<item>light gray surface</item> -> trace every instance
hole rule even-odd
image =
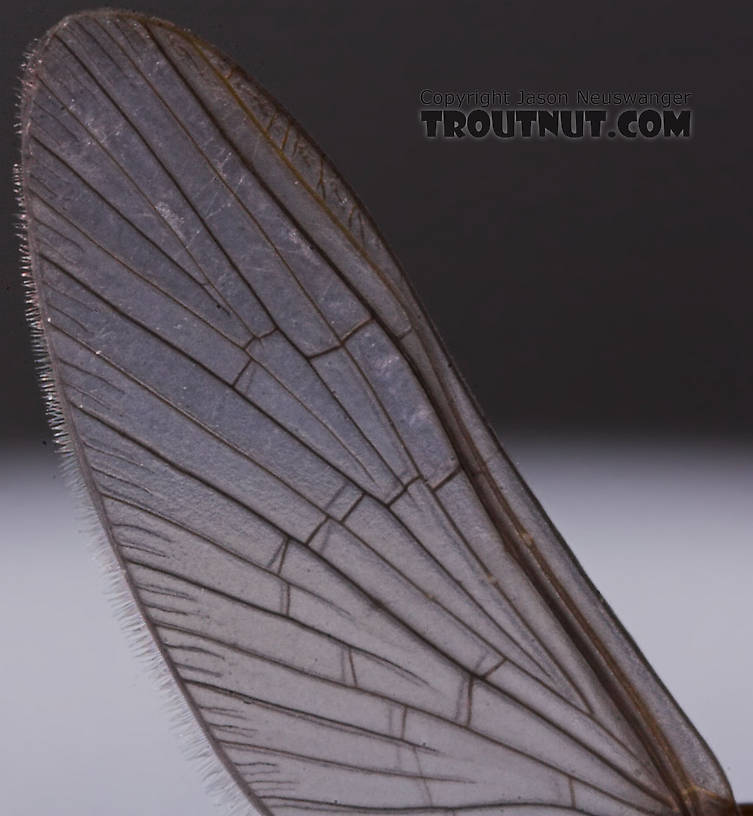
[[[0,639],[5,657],[0,688],[0,719],[4,730],[0,745],[0,787],[4,804],[0,811],[15,816],[122,816],[182,814],[192,816],[216,812],[195,770],[183,757],[163,699],[144,662],[137,660],[106,591],[104,572],[94,555],[91,520],[84,522],[60,476],[57,459],[24,450],[12,451],[2,450],[0,476]]]
[[[750,587],[753,576],[753,446],[742,442],[660,438],[559,438],[554,441],[525,434],[513,437],[508,447],[517,457],[522,471],[590,576],[649,660],[716,754],[728,776],[738,801],[753,801],[751,734],[753,730],[753,618]]]
[[[753,697],[751,693],[753,625],[749,589],[753,566],[753,515],[749,492],[753,481],[753,445],[658,439],[556,438],[507,433],[508,448],[596,584],[720,759],[739,800],[753,799],[750,767]],[[184,758],[163,701],[143,662],[134,657],[105,593],[106,582],[88,547],[91,524],[80,520],[51,458],[26,449],[2,451],[0,474],[0,603],[3,649],[7,661],[0,685],[0,718],[5,732],[0,747],[0,787],[13,815],[44,816],[48,814],[177,814],[195,816],[217,812],[203,787],[197,767]]]

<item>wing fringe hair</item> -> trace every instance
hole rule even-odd
[[[86,532],[86,542],[105,579],[105,590],[115,615],[122,627],[133,655],[146,669],[153,679],[175,733],[180,735],[180,747],[187,760],[194,767],[210,797],[227,816],[256,816],[258,810],[217,751],[192,705],[183,692],[169,660],[149,624],[120,559],[102,523],[85,479],[55,380],[51,354],[43,323],[39,292],[32,273],[32,256],[29,246],[29,219],[23,187],[23,169],[20,163],[13,166],[13,185],[19,208],[16,233],[19,243],[26,316],[30,331],[33,356],[47,419],[59,457],[61,474],[68,490],[74,499],[81,522]],[[22,64],[17,131],[22,136],[24,126],[23,112],[30,89],[32,67],[40,49],[52,32],[29,45]]]

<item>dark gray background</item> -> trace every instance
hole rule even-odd
[[[749,432],[753,396],[749,213],[751,169],[751,3],[594,2],[317,2],[244,0],[230,3],[150,3],[142,8],[190,27],[234,57],[290,110],[329,155],[366,204],[415,285],[490,418],[500,427],[539,427],[678,430],[702,433]],[[477,88],[691,90],[696,132],[691,140],[568,142],[429,142],[418,123],[419,91],[424,87],[463,90]],[[6,439],[45,436],[23,311],[12,217],[16,209],[8,179],[17,148],[10,131],[18,66],[26,44],[77,4],[32,0],[8,9],[1,36],[2,110],[7,126],[0,161],[7,178],[0,201],[5,216],[0,248],[4,262],[0,323],[4,395],[0,403],[0,426]]]

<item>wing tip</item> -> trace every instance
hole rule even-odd
[[[41,67],[47,52],[54,41],[59,39],[64,31],[72,26],[88,20],[105,21],[135,21],[152,27],[156,26],[191,39],[196,42],[202,41],[186,29],[161,18],[132,10],[103,7],[73,12],[63,17],[40,36],[28,45],[22,58],[16,96],[15,130],[21,141],[21,154],[25,154],[30,109],[40,84]]]
[[[153,25],[186,35],[191,33],[184,28],[164,19],[144,13],[125,9],[104,7],[77,11],[63,17],[39,37],[31,42],[27,48],[22,61],[21,82],[22,108],[25,99],[35,87],[35,76],[36,68],[50,44],[59,34],[72,25],[88,20],[133,20]]]

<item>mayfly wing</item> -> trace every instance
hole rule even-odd
[[[192,35],[160,20],[106,10],[68,17],[43,39],[28,61],[22,106],[22,185],[35,301],[65,430],[104,530],[156,643],[210,743],[249,800],[263,813],[296,815],[333,813],[508,814],[582,813],[602,816],[733,813],[735,806],[720,766],[588,581],[488,429],[401,273],[357,199],[295,122],[237,67]]]

